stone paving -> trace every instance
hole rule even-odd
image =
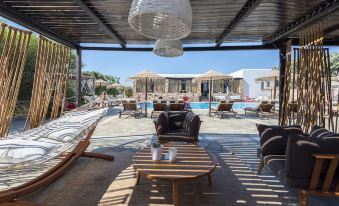
[[[161,205],[172,205],[171,190],[168,184],[160,183],[143,179],[141,185],[135,187],[135,175],[130,163],[134,153],[149,144],[154,135],[154,125],[151,118],[144,118],[136,119],[132,117],[125,116],[118,118],[116,109],[111,109],[97,127],[88,150],[114,155],[116,159],[112,162],[100,160],[81,158],[67,173],[52,184],[39,192],[26,199],[35,202],[51,205]],[[244,116],[243,112],[239,111],[238,118],[231,118],[221,119],[209,117],[206,110],[196,110],[195,113],[199,114],[203,122],[201,128],[199,145],[209,150],[217,156],[219,163],[217,168],[213,175],[214,181],[213,186],[209,188],[204,180],[185,184],[180,187],[180,202],[184,205],[247,205],[251,206],[262,205],[297,205],[298,199],[297,192],[282,185],[274,175],[265,169],[262,175],[256,175],[258,161],[255,154],[259,141],[255,125],[256,123],[277,124],[277,119],[262,120],[254,116]],[[330,199],[310,198],[309,205],[336,205],[336,200]]]

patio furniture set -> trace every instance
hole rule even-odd
[[[133,160],[133,165],[137,174],[137,180],[136,184],[139,185],[141,176],[144,176],[149,179],[170,182],[173,186],[173,202],[175,206],[179,205],[179,184],[185,182],[194,181],[203,177],[207,177],[209,185],[213,184],[211,174],[216,167],[217,162],[214,156],[209,152],[201,147],[197,146],[200,127],[201,124],[200,117],[191,112],[162,112],[154,122],[157,137],[157,141],[163,144],[164,152],[168,152],[168,149],[175,147],[177,150],[177,156],[174,162],[167,160],[152,161],[151,150],[150,146],[135,154]]]

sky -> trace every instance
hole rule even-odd
[[[276,66],[279,66],[279,54],[278,50],[253,50],[251,51],[215,51],[193,52],[184,52],[183,56],[172,58],[160,57],[150,52],[128,52],[106,51],[82,51],[83,71],[97,71],[102,73],[120,77],[120,83],[130,85],[131,81],[127,78],[137,73],[146,69],[156,73],[204,73],[211,69],[228,74],[241,69],[270,69]],[[6,23],[16,27],[23,28],[21,26],[1,17],[0,16],[0,21],[5,21]],[[329,52],[339,52],[339,47],[331,47]]]

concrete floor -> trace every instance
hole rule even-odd
[[[111,109],[97,127],[88,150],[115,155],[115,160],[111,162],[101,160],[81,158],[66,174],[49,186],[26,199],[31,201],[49,205],[136,205],[172,205],[171,188],[167,183],[157,182],[142,179],[142,185],[135,186],[135,174],[130,162],[134,153],[149,144],[154,135],[154,125],[150,118],[137,119],[125,116],[120,119],[117,116],[117,109]],[[258,162],[255,154],[259,141],[255,125],[256,123],[277,124],[277,119],[261,120],[254,116],[244,116],[242,111],[239,111],[239,118],[218,119],[207,116],[206,110],[196,110],[195,113],[199,114],[203,121],[200,133],[200,146],[204,147],[216,155],[219,161],[218,166],[213,175],[213,185],[208,187],[205,179],[180,186],[180,205],[246,205],[250,206],[261,205],[298,205],[298,197],[297,192],[286,187],[269,171],[265,169],[262,175],[255,174]],[[320,198],[310,197],[309,205],[325,206],[336,205],[338,199]]]

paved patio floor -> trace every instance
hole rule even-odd
[[[44,204],[69,206],[78,205],[87,206],[96,205],[172,205],[171,187],[167,183],[151,181],[142,178],[142,185],[135,186],[135,174],[131,164],[131,160],[135,152],[149,144],[154,135],[154,125],[150,118],[137,119],[125,116],[120,119],[117,116],[117,109],[111,109],[99,124],[93,136],[89,150],[114,155],[116,159],[112,162],[102,160],[81,158],[68,172],[52,184],[33,195],[24,199]],[[204,147],[216,155],[219,162],[213,176],[213,185],[209,188],[205,179],[181,185],[180,190],[180,205],[246,205],[250,206],[263,205],[298,205],[298,198],[297,191],[285,187],[270,171],[265,169],[262,175],[257,175],[256,170],[258,162],[256,155],[256,149],[259,143],[255,123],[277,124],[277,119],[261,120],[254,116],[244,116],[240,110],[238,119],[232,118],[220,119],[208,117],[205,110],[196,110],[203,121],[200,133],[200,146]],[[310,197],[309,205],[325,206],[338,205],[338,199],[328,198],[316,198]]]

